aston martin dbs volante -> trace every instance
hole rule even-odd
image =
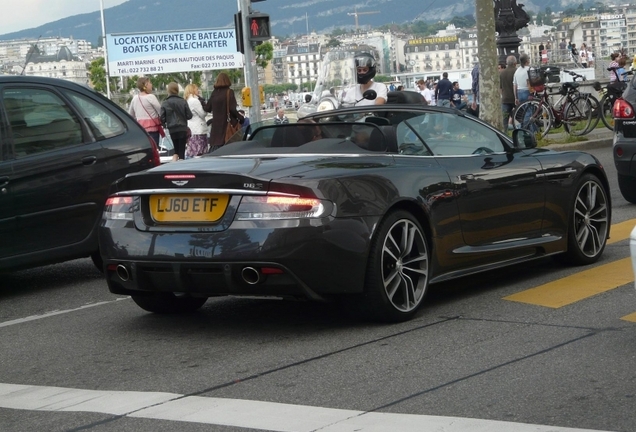
[[[407,92],[390,92],[387,105],[364,106],[315,113],[295,123],[279,125],[253,125],[251,135],[229,143],[205,157],[168,164],[140,173],[130,174],[114,184],[103,215],[99,240],[110,292],[128,295],[144,310],[159,313],[193,312],[214,296],[263,296],[321,301],[344,299],[374,319],[393,322],[411,319],[422,304],[429,284],[552,255],[574,264],[592,264],[602,255],[609,233],[611,210],[608,182],[602,165],[591,155],[577,151],[561,152],[538,148],[531,132],[518,129],[509,137],[476,118],[455,110],[410,103]]]

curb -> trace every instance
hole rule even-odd
[[[545,148],[562,151],[563,150],[582,150],[607,147],[612,147],[613,143],[613,137],[612,133],[608,131],[607,136],[597,137],[584,141],[576,142],[572,143],[556,144],[551,144],[540,148]]]

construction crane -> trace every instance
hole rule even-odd
[[[347,13],[347,15],[356,17],[355,18],[355,26],[356,32],[357,32],[359,28],[358,15],[363,15],[380,13],[380,11],[374,11],[358,12],[356,7],[354,11],[354,13]]]

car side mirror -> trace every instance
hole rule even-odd
[[[524,129],[514,129],[513,132],[512,137],[515,148],[520,149],[529,149],[537,147],[537,143],[536,139],[535,134],[528,130]]]

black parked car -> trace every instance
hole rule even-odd
[[[142,128],[123,110],[106,98],[88,88],[67,81],[40,77],[0,76],[0,239],[0,271],[14,270],[89,256],[101,267],[96,230],[98,226],[111,183],[127,174],[147,169],[159,165],[159,155],[155,143]]]
[[[636,115],[634,109],[636,106],[636,82],[633,76],[621,97],[614,104],[613,110],[614,124],[613,156],[615,165],[617,169],[619,187],[622,195],[626,200],[632,203],[636,203]]]
[[[560,152],[538,148],[530,131],[515,130],[512,140],[479,119],[455,110],[398,103],[403,96],[389,93],[389,104],[315,113],[300,122],[286,125],[254,125],[249,140],[231,143],[202,158],[164,165],[142,173],[129,175],[117,183],[107,204],[99,235],[110,292],[130,295],[142,309],[160,313],[192,311],[202,306],[209,296],[250,295],[317,300],[348,299],[375,318],[389,322],[410,319],[422,303],[429,284],[556,254],[575,264],[592,264],[602,255],[609,234],[611,210],[608,182],[602,166],[592,155],[576,151]]]

